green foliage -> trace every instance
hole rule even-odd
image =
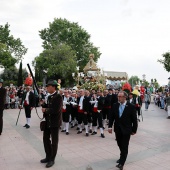
[[[16,66],[4,69],[3,73],[1,74],[1,78],[5,81],[12,81],[10,80],[15,81],[17,81],[18,77],[18,71],[16,67],[14,67]]]
[[[40,36],[43,41],[43,45],[44,49],[50,49],[57,44],[66,44],[70,46],[72,50],[76,51],[76,62],[77,60],[79,67],[80,65],[80,72],[84,68],[87,63],[89,59],[89,54],[92,53],[93,53],[95,57],[94,60],[97,61],[101,54],[99,51],[99,48],[94,46],[92,42],[90,42],[90,34],[87,33],[82,27],[77,24],[79,23],[69,22],[68,20],[59,18],[60,19],[53,19],[55,20],[51,23],[49,23],[49,28],[46,28],[40,31]]]
[[[22,62],[21,60],[19,69],[18,74],[18,78],[17,85],[18,87],[23,85],[23,81],[22,70]]]
[[[167,52],[163,54],[162,55],[164,59],[159,59],[158,62],[159,62],[164,65],[162,66],[164,67],[166,71],[170,72],[170,52]]]
[[[16,87],[18,84],[18,76],[19,70],[14,66],[15,67],[5,68],[2,74],[0,74],[0,76],[4,81],[4,86],[9,86],[10,84],[14,84]],[[22,79],[26,79],[26,78],[28,75],[27,71],[25,70],[27,69],[22,69]]]
[[[8,50],[6,45],[1,43],[0,44],[0,67],[2,68],[6,68],[13,67],[17,61],[15,58],[13,58]]]
[[[33,62],[33,64],[35,68],[37,73],[35,74],[47,75],[48,78],[56,78],[54,79],[60,78],[64,80],[64,79],[70,81],[70,82],[73,81],[72,76],[72,72],[75,72],[76,70],[76,56],[74,51],[68,46],[64,44],[59,44],[61,45],[57,45],[53,46],[53,48],[45,50],[37,57],[35,59]],[[66,85],[70,84],[67,82],[62,81]]]
[[[14,35],[10,35],[10,31],[9,29],[10,25],[8,23],[4,25],[6,26],[0,25],[0,63],[1,67],[8,68],[15,65],[15,63],[16,63],[21,60],[22,56],[26,54],[27,50],[24,46],[19,38],[16,39],[12,36]]]
[[[129,80],[128,79],[129,84],[133,87],[135,85],[137,85],[140,80],[138,76],[131,76]]]

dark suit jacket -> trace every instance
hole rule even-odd
[[[3,110],[4,108],[4,106],[6,102],[6,89],[2,87],[0,89],[0,110]]]
[[[31,91],[30,91],[28,99],[29,99],[29,106],[31,107],[35,107],[35,96],[33,92]],[[26,91],[23,95],[23,97],[21,103],[22,105],[26,97],[27,92]]]
[[[118,98],[116,94],[112,94],[111,105],[112,107],[113,105],[113,104],[118,102]]]
[[[103,109],[105,100],[104,97],[100,96],[101,97],[97,98],[98,102],[98,110],[102,110]]]
[[[84,112],[85,112],[89,113],[90,109],[90,105],[89,100],[90,102],[90,97],[88,97],[84,96],[83,104],[83,108]],[[77,100],[77,105],[79,106],[80,97],[78,97]]]
[[[109,128],[113,128],[112,127],[114,121],[114,132],[117,133],[118,133],[121,128],[121,132],[126,135],[127,134],[136,133],[137,131],[138,124],[137,119],[136,110],[134,105],[128,102],[127,102],[122,115],[119,119],[119,107],[120,103],[117,103],[113,105],[110,116],[109,121]]]
[[[109,95],[108,93],[108,95],[104,97],[105,102],[104,100],[104,106],[106,107],[111,106],[112,96],[113,95]]]
[[[70,114],[71,114],[72,108],[71,102],[68,106],[68,104],[66,104],[66,112]],[[73,101],[72,98],[73,97],[69,97],[68,99],[67,97],[67,101],[68,103]],[[64,96],[62,96],[62,97],[64,101]]]
[[[59,127],[61,126],[62,118],[62,114],[63,100],[62,96],[56,92],[57,93],[53,93],[55,94],[49,96],[47,102],[47,104],[41,107],[47,108],[46,109],[45,113],[44,111],[44,116],[46,120],[47,124],[47,126],[48,128]]]

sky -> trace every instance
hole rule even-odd
[[[53,22],[55,18],[65,18],[71,22],[76,22],[91,35],[91,42],[100,49],[101,55],[98,61],[98,66],[105,71],[118,71],[127,72],[129,77],[133,75],[142,79],[142,75],[146,74],[146,80],[149,81],[153,78],[156,78],[160,85],[164,85],[168,83],[168,79],[170,75],[163,67],[164,66],[156,61],[159,59],[163,59],[162,54],[170,51],[170,24],[169,20],[170,12],[169,8],[170,6],[170,0],[31,0],[27,1],[21,0],[0,0],[0,25],[4,25],[8,22],[10,25],[11,34],[16,38],[20,38],[24,45],[28,50],[27,54],[24,57],[23,64],[26,68],[26,64],[32,62],[36,56],[43,51],[42,42],[39,35],[39,31],[49,27],[49,22]]]

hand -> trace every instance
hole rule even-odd
[[[112,129],[108,129],[108,132],[112,134]]]
[[[42,109],[43,114],[46,110],[46,108],[42,108]]]
[[[30,110],[34,109],[32,108],[34,107],[30,107]]]
[[[20,104],[19,109],[22,109],[22,106]]]
[[[87,112],[84,112],[84,114],[87,114]]]
[[[133,133],[132,131],[131,135],[135,135],[137,133]]]

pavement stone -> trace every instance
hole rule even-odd
[[[0,137],[0,170],[41,170],[45,168],[45,164],[41,164],[40,161],[45,156],[42,138],[43,134],[39,128],[39,120],[36,114],[35,109],[32,111],[31,128],[27,129],[22,126],[25,124],[25,118],[24,109],[21,112],[17,127],[16,122],[19,111],[19,109],[9,109],[4,111],[4,129],[2,134]],[[144,120],[140,122],[137,134],[131,137],[129,148],[129,154],[124,169],[127,170],[170,170],[170,120],[166,119],[167,113],[153,104],[151,104],[148,111],[145,111],[143,105],[142,111]],[[70,134],[65,136],[65,133],[60,132],[58,153],[55,161],[55,165],[49,169],[54,170],[116,170],[116,161],[119,157],[119,150],[116,143],[114,133],[112,135],[108,133],[106,128],[104,133],[106,138],[102,138],[101,139],[99,129],[97,135],[86,137],[84,132],[81,134],[77,134],[76,128],[70,129]],[[42,117],[41,108],[37,108],[39,114]]]

